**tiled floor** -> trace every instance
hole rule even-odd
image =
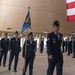
[[[34,64],[34,68],[33,75],[46,75],[47,71],[47,63],[48,65],[47,60],[47,55],[45,51],[43,54],[41,54],[38,52],[37,52]],[[14,73],[13,70],[13,65],[14,61],[13,60],[12,66],[12,70],[10,71],[8,71],[8,64],[9,56],[9,52],[8,55],[6,67],[0,66],[0,75],[22,75],[22,70],[24,62],[23,58],[22,57],[21,52],[20,54],[18,66],[17,73]],[[63,72],[64,70],[63,75],[75,75],[75,59],[72,58],[72,55],[68,56],[67,57],[67,53],[62,54],[64,55],[64,63]],[[56,75],[56,73],[54,70],[54,75]],[[28,70],[27,73],[26,75],[28,75]]]

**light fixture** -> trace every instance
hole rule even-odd
[[[22,36],[22,34],[19,35]]]
[[[7,28],[7,30],[11,30],[13,28]]]
[[[49,32],[46,30],[43,32],[47,34]]]

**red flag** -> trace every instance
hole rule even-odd
[[[67,13],[67,21],[72,22],[70,21],[75,21],[75,0],[66,0]]]

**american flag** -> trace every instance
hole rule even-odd
[[[67,21],[72,22],[70,21],[75,21],[75,0],[66,0],[67,13]]]

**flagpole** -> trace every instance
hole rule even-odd
[[[28,34],[28,29],[27,27],[26,35],[26,39],[25,50],[25,58],[26,56],[26,50],[27,46]],[[30,7],[28,7],[28,11],[30,11]]]
[[[28,29],[27,27],[26,34],[26,38],[25,49],[25,62],[26,64],[26,52],[27,46],[28,34]],[[28,11],[30,11],[30,7],[28,7]],[[25,69],[25,65],[24,66],[24,71]]]
[[[26,56],[26,50],[27,46],[28,34],[28,29],[27,27],[26,34],[26,38],[25,49],[25,58]]]

